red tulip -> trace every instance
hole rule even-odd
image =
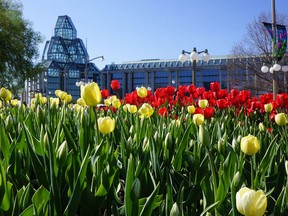
[[[204,117],[207,119],[209,119],[213,117],[214,115],[214,108],[212,107],[208,107],[204,109]]]
[[[119,90],[120,88],[120,84],[118,80],[112,80],[110,84],[111,89],[115,91]]]
[[[220,109],[224,109],[228,107],[228,104],[226,99],[220,99],[216,101],[217,107]]]
[[[102,98],[107,98],[109,95],[109,91],[107,89],[103,89],[102,88],[101,93]]]
[[[159,108],[158,113],[159,116],[166,117],[168,116],[168,109],[165,107],[161,107],[163,108]]]
[[[220,83],[218,82],[214,82],[210,83],[210,90],[214,92],[216,92],[220,90]]]

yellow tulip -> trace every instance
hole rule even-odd
[[[12,98],[12,93],[8,90],[7,89],[7,94],[8,94],[5,99],[6,101],[10,101]]]
[[[149,118],[154,112],[154,109],[152,108],[150,104],[146,103],[143,103],[138,112],[142,115],[140,115],[141,119],[143,117]]]
[[[59,104],[59,98],[55,98],[51,97],[50,100],[50,106],[53,106],[55,103],[55,106],[58,106]]]
[[[193,114],[195,111],[195,106],[193,105],[189,106],[187,108],[188,113]]]
[[[285,113],[279,113],[275,115],[275,120],[276,124],[280,126],[284,126],[287,122],[287,117]]]
[[[129,110],[130,104],[126,104],[122,107],[125,113],[126,112]]]
[[[206,99],[201,99],[203,100],[199,100],[198,103],[199,107],[203,109],[207,107],[208,105],[208,100]]]
[[[98,127],[100,132],[104,134],[107,134],[113,132],[115,128],[115,120],[108,116],[109,117],[102,117],[98,118],[97,123],[98,121]]]
[[[86,104],[85,102],[82,98],[78,98],[80,99],[77,99],[77,104],[83,106],[87,105]]]
[[[89,106],[95,106],[101,102],[101,98],[102,99],[100,90],[98,84],[94,82],[93,82],[81,87],[81,98],[84,99],[85,103]]]
[[[72,95],[68,94],[67,94],[66,98],[63,100],[67,103],[68,103],[72,101]]]
[[[36,102],[36,98],[32,98],[31,100],[31,104],[35,104]]]
[[[11,101],[11,105],[13,106],[17,106],[18,104],[18,99],[14,99],[12,100]]]
[[[147,89],[144,87],[139,87],[141,88],[137,88],[137,95],[141,98],[145,98],[147,95]]]
[[[204,121],[204,115],[202,114],[194,114],[193,116],[193,120],[195,124],[200,125],[202,125]]]
[[[266,113],[270,113],[273,109],[273,107],[272,103],[267,103],[269,104],[265,104],[264,107]]]
[[[121,103],[119,99],[116,99],[112,101],[112,106],[116,109],[118,109],[121,105]]]
[[[236,206],[238,211],[242,214],[246,216],[263,216],[265,213],[267,206],[267,199],[263,191],[261,190],[256,191],[248,188],[246,187],[242,187],[236,194]]]
[[[59,97],[59,93],[63,92],[60,90],[56,90],[55,93],[56,96]]]
[[[41,103],[44,104],[48,103],[47,102],[47,98],[46,97],[42,97],[41,99]]]
[[[128,111],[133,114],[137,112],[137,106],[135,105],[131,105],[128,107]]]
[[[37,93],[34,95],[34,98],[38,99],[37,98],[41,99],[42,98],[42,94],[41,93]]]
[[[2,106],[2,101],[0,99],[0,109],[1,109],[3,105]]]
[[[247,155],[251,155],[255,154],[259,151],[260,147],[257,137],[254,136],[249,134],[248,136],[242,137],[240,144],[241,149],[243,153]]]
[[[0,90],[0,98],[3,100],[5,100],[8,95],[8,90],[6,88],[2,87]]]
[[[65,100],[68,94],[66,92],[62,91],[58,93],[58,97],[63,101]]]

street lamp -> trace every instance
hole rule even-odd
[[[85,66],[85,83],[87,83],[87,79],[88,67],[88,63],[94,60],[101,58],[101,61],[104,61],[104,56],[97,56],[97,57],[90,59],[91,60],[86,59]]]
[[[187,52],[189,51],[182,50],[182,52],[179,56],[178,59],[183,63],[187,60],[187,56],[184,54],[188,54],[190,55],[190,59],[192,63],[192,82],[195,86],[196,84],[196,64],[198,60],[199,56],[199,54],[203,53],[202,58],[202,60],[208,62],[210,58],[210,55],[208,54],[208,50],[206,49],[202,51],[196,51],[198,50],[194,47],[192,52]]]
[[[270,67],[270,68],[266,65],[264,64],[261,68],[261,72],[266,73],[269,71],[269,72],[273,74],[273,79],[274,77],[274,74],[279,72],[280,70],[284,72],[284,88],[286,92],[286,74],[288,71],[288,65],[285,65],[281,66],[280,64],[276,63],[275,64]],[[273,80],[273,98],[275,101],[276,97],[276,96],[278,92],[278,81],[277,79],[277,85],[275,85],[276,83],[274,83],[274,78]]]

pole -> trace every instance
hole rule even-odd
[[[88,65],[88,60],[86,55],[85,68],[84,77],[85,83],[87,83],[87,79]]]
[[[192,85],[193,83],[196,87],[196,60],[193,60],[192,64],[193,62],[192,67]]]
[[[277,37],[276,32],[276,23],[275,6],[275,0],[271,0],[272,12],[272,25],[273,35],[274,37],[272,41],[272,51],[274,62],[275,63],[277,62],[276,55],[276,41]],[[275,101],[278,91],[278,75],[276,71],[273,71],[273,98]]]

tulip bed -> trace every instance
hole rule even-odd
[[[144,215],[235,215],[288,215],[288,137],[287,120],[288,94],[278,94],[274,101],[272,94],[264,94],[257,98],[251,97],[249,91],[219,89],[219,83],[215,82],[210,84],[210,90],[188,86],[159,88],[154,93],[142,87],[126,95],[120,100],[115,96],[110,96],[107,90],[100,90],[95,82],[81,88],[82,97],[74,104],[67,100],[67,93],[59,91],[55,94],[59,97],[47,99],[38,94],[29,106],[17,105],[6,98],[7,93],[3,87],[0,93],[1,102],[0,108],[0,215],[18,216],[43,215],[92,215]],[[101,102],[107,106],[103,107],[96,106]]]

